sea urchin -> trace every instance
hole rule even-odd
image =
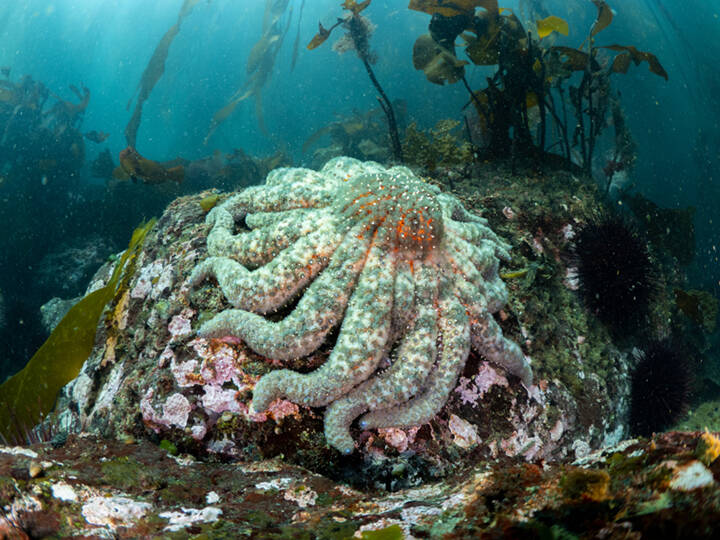
[[[632,378],[630,412],[630,428],[633,435],[649,436],[653,433],[666,429],[681,419],[688,409],[692,377],[690,364],[680,348],[671,342],[666,340],[651,343],[647,346],[634,371]]]
[[[608,215],[591,221],[580,230],[577,236],[574,252],[581,295],[587,307],[605,324],[617,334],[630,334],[643,319],[648,310],[650,302],[656,288],[656,282],[647,244],[630,223],[618,216]]]

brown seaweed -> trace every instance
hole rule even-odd
[[[598,13],[596,19],[593,24],[590,31],[591,38],[611,24],[613,18],[613,11],[604,0],[592,0],[598,9]]]
[[[387,119],[389,136],[394,159],[403,162],[402,146],[400,141],[395,113],[391,102],[379,82],[372,67],[377,59],[376,55],[371,52],[369,41],[374,27],[370,20],[360,13],[370,5],[371,0],[366,0],[359,4],[353,0],[346,0],[340,5],[351,13],[338,19],[337,23],[327,30],[319,23],[319,32],[308,45],[309,50],[315,48],[326,40],[335,27],[342,26],[346,32],[344,36],[334,44],[333,49],[340,54],[353,49],[362,62],[371,81],[378,93],[377,100]]]
[[[422,70],[425,74],[427,80],[435,84],[444,85],[446,82],[451,84],[460,80],[464,74],[464,68],[469,62],[460,60],[449,50],[442,46],[432,38],[431,34],[422,34],[416,41],[413,47],[413,66],[418,70]]]
[[[668,81],[668,74],[654,54],[648,52],[640,51],[635,46],[626,46],[614,44],[615,45],[604,46],[600,47],[615,51],[622,51],[621,55],[617,55],[613,63],[612,70],[616,72],[626,73],[631,59],[636,66],[644,61],[648,63],[649,69],[651,72],[662,77]],[[618,58],[623,58],[619,62]]]
[[[364,0],[358,4],[356,0],[344,0],[342,7],[347,10],[351,11],[354,16],[358,14],[369,6],[371,0]]]
[[[499,9],[497,0],[410,0],[409,9],[423,12],[432,15],[438,14],[447,17],[451,17],[465,14],[473,15],[476,8],[480,7],[493,14],[499,14]]]
[[[153,219],[135,229],[128,247],[117,262],[110,278],[105,286],[86,295],[69,310],[45,342],[22,370],[0,384],[0,442],[4,439],[14,443],[25,443],[25,435],[50,412],[62,387],[75,378],[93,349],[98,323],[106,306],[111,300],[120,298],[135,270],[137,259],[146,236],[157,220]]]
[[[569,35],[569,24],[563,19],[553,15],[552,15],[536,21],[536,25],[539,38],[542,39],[548,36],[554,32],[567,36]]]
[[[555,31],[567,35],[570,30],[565,20],[545,13],[536,20],[537,37],[524,29],[522,23],[511,10],[500,9],[495,0],[411,0],[408,8],[432,15],[428,33],[417,38],[413,52],[413,62],[416,69],[423,70],[428,80],[436,84],[463,82],[478,113],[478,121],[485,135],[486,144],[483,150],[487,157],[514,157],[517,152],[543,156],[546,151],[546,138],[553,133],[546,128],[548,121],[555,121],[557,140],[549,147],[560,146],[567,162],[572,163],[572,148],[580,148],[582,168],[589,174],[596,142],[607,124],[611,95],[610,74],[625,73],[632,63],[647,62],[651,72],[667,79],[667,74],[654,54],[637,50],[634,46],[610,45],[602,48],[615,54],[609,67],[599,59],[594,37],[611,24],[615,13],[604,0],[592,0],[597,10],[597,15],[583,44],[579,48],[545,45],[541,40]],[[464,47],[466,55],[474,65],[497,66],[495,73],[487,79],[487,87],[476,91],[471,88],[464,75],[464,62],[455,52],[456,46]],[[613,157],[613,166],[627,166],[631,152]],[[574,82],[577,72],[580,76],[579,85]],[[574,117],[568,116],[568,104]],[[457,37],[465,42],[456,44]]]
[[[120,167],[127,177],[135,181],[140,181],[145,184],[160,184],[168,182],[182,183],[185,173],[183,165],[178,165],[170,167],[141,156],[133,147],[129,147],[120,152],[119,159],[120,163]]]
[[[268,132],[265,123],[262,102],[262,91],[272,74],[276,59],[285,37],[290,27],[292,12],[291,7],[287,19],[287,23],[283,26],[282,19],[289,4],[288,0],[266,0],[263,22],[263,34],[250,51],[246,65],[247,78],[243,85],[234,93],[226,104],[213,115],[207,133],[202,144],[207,144],[210,138],[221,124],[229,117],[241,102],[251,97],[255,97],[255,109],[259,130],[267,136]]]
[[[110,134],[106,132],[94,130],[84,133],[83,136],[90,141],[98,144],[104,142],[108,138]]]
[[[179,31],[182,20],[200,0],[185,0],[179,12],[176,23],[167,30],[156,47],[142,75],[135,92],[127,104],[127,110],[137,94],[137,100],[133,114],[125,129],[125,135],[128,146],[135,147],[137,135],[141,120],[144,102],[148,99],[154,87],[164,74],[166,62],[171,44]]]
[[[305,3],[305,0],[302,0],[299,12],[299,15],[297,25],[298,26],[293,48],[291,64],[291,72],[294,71],[296,64],[299,52],[300,35],[301,31],[302,16]]]

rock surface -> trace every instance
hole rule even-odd
[[[54,296],[71,297],[81,294],[86,284],[98,267],[105,262],[112,249],[108,241],[98,236],[93,236],[75,245],[62,245],[39,261],[36,270],[36,284],[39,289]]]
[[[470,211],[483,212],[491,227],[514,246],[510,268],[501,268],[509,289],[509,303],[497,318],[505,336],[521,344],[533,360],[534,384],[527,390],[513,377],[473,352],[443,411],[427,424],[404,429],[351,430],[360,450],[348,458],[328,446],[323,435],[322,409],[300,406],[285,400],[276,401],[266,413],[254,414],[248,410],[253,388],[260,377],[276,367],[237,340],[202,339],[194,333],[201,323],[229,306],[217,288],[191,289],[188,278],[195,264],[204,258],[208,228],[204,222],[209,192],[175,200],[167,209],[147,238],[133,275],[109,309],[99,329],[95,348],[78,378],[65,388],[51,422],[68,432],[88,432],[114,438],[132,437],[170,440],[182,451],[199,457],[212,456],[250,461],[284,456],[285,461],[360,487],[377,486],[393,490],[449,475],[456,469],[490,458],[518,458],[529,461],[580,458],[595,449],[618,442],[625,433],[630,356],[609,345],[608,333],[580,306],[567,277],[570,266],[564,256],[574,228],[599,203],[595,191],[567,173],[550,174],[542,178],[511,178],[507,175],[472,172],[465,177],[452,170],[443,176]],[[308,357],[290,363],[291,370],[310,371],[324,362],[332,350],[327,344]],[[107,275],[107,265],[98,273],[97,280]],[[527,185],[523,191],[514,187],[519,180]]]
[[[70,299],[65,299],[54,297],[41,306],[40,313],[41,321],[44,329],[48,335],[52,332],[73,305],[83,297],[81,297]]]

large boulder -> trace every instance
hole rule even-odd
[[[575,228],[600,204],[594,188],[563,172],[529,180],[498,171],[467,174],[449,171],[439,180],[450,184],[467,209],[488,219],[490,227],[513,246],[512,260],[500,269],[510,293],[507,305],[494,316],[506,337],[518,343],[532,360],[533,384],[525,387],[518,378],[478,354],[472,352],[442,411],[430,421],[413,427],[363,430],[354,423],[351,430],[358,451],[346,457],[327,445],[323,432],[323,409],[306,407],[281,398],[264,411],[254,412],[249,407],[257,380],[280,364],[259,355],[239,339],[210,339],[197,336],[199,326],[230,305],[214,283],[196,289],[188,279],[198,263],[207,257],[207,208],[226,199],[208,192],[175,200],[170,204],[145,241],[134,275],[124,284],[100,324],[95,347],[78,377],[63,390],[51,422],[62,431],[87,432],[118,439],[129,437],[171,442],[184,453],[250,461],[282,456],[285,461],[357,485],[396,489],[455,472],[481,460],[514,458],[526,461],[577,459],[602,446],[618,442],[626,433],[631,356],[612,345],[608,332],[587,313],[576,296],[566,253]],[[335,335],[310,356],[289,362],[290,369],[307,373],[321,365],[332,351]],[[95,277],[100,281],[109,274],[106,267]]]

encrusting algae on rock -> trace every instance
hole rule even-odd
[[[505,338],[491,314],[504,307],[508,294],[498,275],[499,257],[508,260],[508,246],[489,229],[486,220],[468,212],[456,198],[420,180],[406,167],[386,169],[376,163],[336,157],[318,173],[307,169],[279,169],[270,174],[265,185],[244,190],[213,210],[206,220],[214,226],[207,239],[209,258],[197,265],[190,280],[196,287],[212,275],[232,306],[201,326],[200,337],[239,337],[258,354],[283,362],[312,354],[338,325],[341,329],[328,360],[313,373],[303,374],[283,368],[261,377],[253,392],[253,412],[264,412],[278,397],[312,407],[327,406],[324,431],[329,444],[346,454],[355,450],[349,427],[355,418],[368,411],[359,421],[363,429],[417,426],[427,422],[443,407],[465,364],[471,345],[486,358],[519,377],[528,388],[532,382],[532,371],[519,346]],[[297,305],[279,322],[262,317],[291,303],[300,295]],[[232,234],[238,220],[243,220],[251,231]]]

